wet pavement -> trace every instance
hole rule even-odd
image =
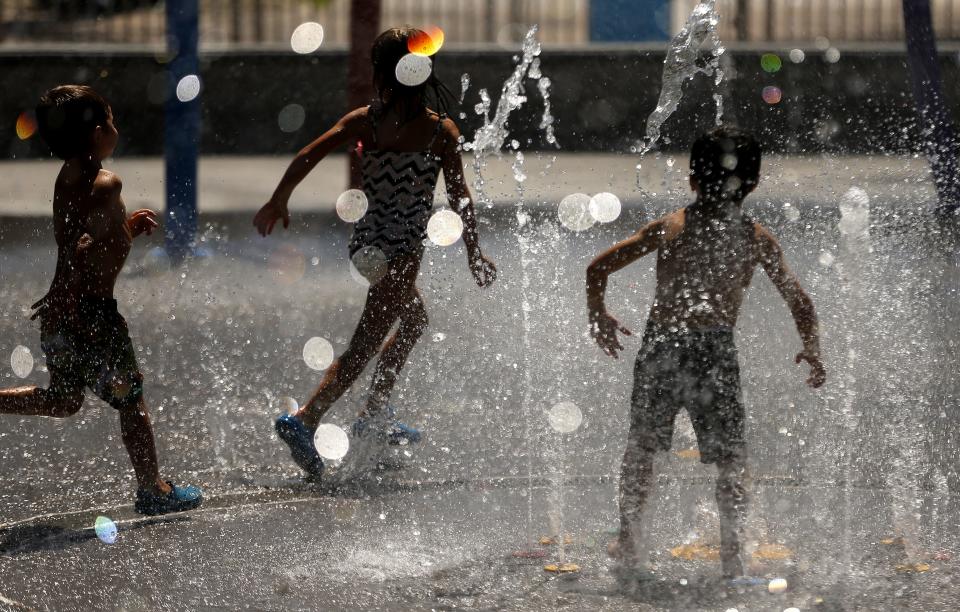
[[[955,610],[958,604],[958,415],[955,377],[960,312],[955,238],[932,225],[916,223],[923,200],[904,203],[904,190],[841,178],[795,194],[799,217],[760,189],[747,208],[773,228],[819,310],[829,382],[821,391],[808,390],[792,357],[800,348],[789,314],[770,283],[757,272],[738,329],[753,481],[748,536],[753,575],[787,579],[787,591],[771,595],[765,585],[737,590],[720,584],[712,468],[697,463],[692,428],[681,419],[671,453],[658,457],[658,499],[648,513],[655,582],[631,589],[618,588],[603,550],[617,524],[615,482],[624,445],[632,364],[640,339],[630,338],[623,360],[605,359],[586,334],[583,272],[593,255],[684,197],[680,191],[633,202],[616,222],[578,233],[561,228],[545,203],[520,232],[510,203],[481,209],[484,247],[500,266],[500,281],[489,290],[478,290],[468,275],[462,246],[428,247],[420,281],[431,323],[398,382],[395,401],[403,418],[424,430],[424,443],[396,451],[397,465],[359,482],[332,475],[321,485],[303,482],[271,428],[286,395],[302,401],[320,378],[300,357],[305,340],[321,335],[341,353],[354,327],[366,290],[352,278],[345,255],[349,226],[323,211],[295,215],[293,231],[260,240],[244,215],[223,212],[205,217],[201,242],[213,254],[171,269],[148,241],[137,244],[117,291],[144,371],[165,475],[203,486],[209,500],[201,511],[150,520],[132,514],[133,479],[112,410],[91,398],[77,416],[62,421],[0,416],[0,609],[390,609],[809,610]],[[44,293],[55,259],[45,218],[7,219],[0,249],[0,357],[22,344],[37,357],[37,367],[22,382],[5,363],[0,369],[0,384],[46,383],[37,332],[26,307]],[[648,258],[614,277],[608,292],[608,308],[638,333],[651,300],[653,261]],[[875,227],[867,241],[854,241],[837,232],[837,200],[856,183],[871,195]],[[565,435],[550,430],[545,412],[560,401],[573,401],[584,414],[580,428]],[[369,372],[327,417],[346,428],[364,399]],[[120,532],[112,545],[98,539],[92,527],[100,514],[115,520]],[[558,577],[542,567],[561,558],[582,568],[574,577]],[[568,533],[564,551],[538,539]],[[514,558],[520,549],[546,550],[544,558]]]

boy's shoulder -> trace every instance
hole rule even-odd
[[[115,173],[105,169],[100,169],[94,181],[92,188],[92,194],[96,197],[111,197],[119,193],[122,189],[122,179]]]

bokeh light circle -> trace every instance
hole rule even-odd
[[[279,401],[281,410],[285,413],[290,414],[294,414],[299,411],[299,406],[298,402],[294,398],[287,396],[282,396]]]
[[[825,267],[829,267],[834,263],[835,259],[834,255],[828,251],[824,251],[819,255],[818,259],[819,263]]]
[[[15,375],[20,378],[25,378],[29,376],[33,370],[34,366],[34,358],[29,348],[22,345],[17,345],[13,350],[11,354],[10,361],[11,367]]]
[[[282,132],[292,133],[300,129],[303,125],[305,120],[306,112],[303,106],[299,104],[293,103],[283,107],[278,114],[278,125]]]
[[[614,221],[619,217],[622,208],[620,200],[615,194],[607,192],[596,193],[590,200],[588,204],[588,210],[593,219],[600,223],[608,223]]]
[[[366,214],[368,207],[368,200],[366,195],[361,189],[348,189],[339,196],[336,202],[336,211],[338,215],[343,221],[351,223],[357,222]]]
[[[582,231],[590,228],[594,223],[594,219],[589,210],[591,198],[587,195],[582,193],[574,193],[563,198],[558,207],[558,216],[560,221],[563,226],[573,231]]]
[[[433,55],[439,51],[443,44],[445,39],[444,33],[438,26],[430,26],[408,40],[408,51],[416,55],[427,56]]]
[[[824,56],[825,60],[829,63],[836,63],[840,60],[841,54],[839,50],[835,47],[830,47],[824,52]]]
[[[441,247],[450,246],[459,240],[463,231],[463,223],[461,217],[451,210],[445,209],[435,212],[430,218],[427,225],[427,235],[431,242]]]
[[[162,246],[157,246],[148,250],[144,255],[142,262],[144,271],[149,275],[161,275],[170,271],[172,265],[172,261],[167,252]]]
[[[777,86],[765,86],[762,91],[762,98],[766,103],[771,105],[778,104],[782,99],[782,91]]]
[[[30,138],[36,133],[38,126],[33,112],[29,111],[23,111],[18,117],[16,123],[16,131],[17,137],[21,140],[25,140]]]
[[[176,87],[176,95],[179,101],[184,102],[189,102],[197,98],[201,89],[201,82],[199,76],[190,73],[179,80]]]
[[[98,538],[105,544],[112,544],[116,541],[118,533],[118,529],[115,523],[109,518],[105,516],[99,516],[95,519],[94,530]]]
[[[307,366],[314,370],[325,370],[330,366],[334,358],[334,351],[332,346],[329,341],[321,337],[311,337],[305,344],[303,348],[302,355],[304,361]]]
[[[792,62],[796,64],[802,63],[805,59],[805,53],[802,49],[796,48],[789,51],[789,57]]]
[[[347,453],[349,449],[349,438],[346,432],[339,426],[329,423],[323,423],[318,426],[314,435],[314,442],[317,452],[323,459],[332,460],[338,460],[343,458]]]
[[[305,22],[296,27],[290,37],[290,44],[293,51],[299,54],[309,54],[314,52],[321,46],[324,36],[324,31],[321,24],[314,22]]]
[[[768,586],[768,592],[772,594],[777,594],[782,593],[787,590],[788,586],[787,580],[783,578],[774,578],[769,581]]]
[[[801,214],[799,210],[796,206],[786,202],[783,206],[783,211],[786,218],[790,221],[796,221],[800,218]]]
[[[268,261],[268,265],[274,274],[276,279],[283,284],[290,285],[300,280],[304,276],[306,269],[306,258],[299,248],[292,244],[281,244],[271,252]]]
[[[782,67],[782,60],[777,54],[770,53],[762,55],[760,62],[762,68],[765,72],[772,73],[777,73]]]
[[[388,269],[387,259],[384,253],[378,248],[374,246],[365,246],[355,252],[351,258],[351,262],[355,269],[367,283],[374,284],[380,280],[386,273]]]
[[[432,62],[430,58],[426,56],[409,53],[401,58],[398,62],[395,69],[395,74],[397,81],[403,85],[410,87],[418,86],[424,83],[430,76],[432,69]]]
[[[548,421],[551,427],[556,431],[560,433],[570,433],[578,429],[582,422],[582,414],[579,408],[572,402],[567,401],[558,403],[551,408],[547,415]]]

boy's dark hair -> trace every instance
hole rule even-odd
[[[709,202],[726,201],[739,201],[746,197],[757,184],[759,179],[761,156],[761,148],[758,142],[748,133],[732,127],[721,127],[703,135],[696,140],[692,147],[690,161],[691,175],[698,183],[702,197]]]
[[[375,82],[394,93],[394,99],[423,96],[430,87],[438,112],[447,114],[453,95],[437,76],[437,54],[430,56],[432,67],[430,76],[424,83],[412,87],[400,83],[396,77],[396,67],[401,58],[410,53],[409,44],[411,39],[427,36],[423,31],[409,26],[402,26],[389,29],[380,34],[375,40],[370,50]]]
[[[44,93],[36,107],[36,115],[39,134],[57,157],[65,160],[88,153],[91,147],[91,137],[96,127],[105,125],[111,109],[105,99],[88,86],[82,85],[62,85],[53,88]]]

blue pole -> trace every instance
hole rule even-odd
[[[960,150],[952,120],[943,95],[942,79],[932,22],[929,0],[903,0],[903,9],[908,57],[919,124],[924,149],[930,163],[938,198],[937,213],[955,213],[960,205],[960,182],[958,157]]]
[[[165,106],[165,124],[164,128],[166,209],[165,235],[167,252],[174,262],[179,262],[192,251],[197,228],[197,165],[200,125],[200,97],[192,83],[196,83],[191,77],[199,78],[198,41],[198,0],[166,0],[168,54],[173,57],[168,65],[168,94]]]

